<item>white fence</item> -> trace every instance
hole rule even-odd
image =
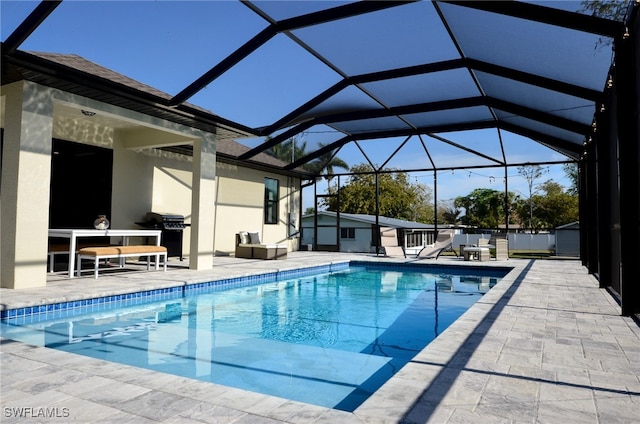
[[[511,233],[508,236],[510,250],[555,250],[555,234],[535,234]],[[481,238],[490,239],[490,234],[455,234],[453,244],[453,248],[458,248],[462,244],[468,245],[473,244],[478,244],[478,240]]]

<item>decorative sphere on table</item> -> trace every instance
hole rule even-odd
[[[99,215],[97,219],[94,222],[94,228],[98,230],[105,230],[109,228],[110,223],[108,219],[107,220],[106,215]]]

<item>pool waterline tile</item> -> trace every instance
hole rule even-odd
[[[350,267],[365,266],[374,269],[391,269],[395,271],[415,271],[421,269],[430,272],[445,272],[451,274],[472,272],[501,278],[509,272],[512,268],[504,267],[495,267],[489,268],[477,266],[456,267],[449,265],[417,264],[387,263],[377,263],[369,261],[353,261],[353,260],[328,264],[241,276],[204,282],[184,283],[170,287],[75,300],[0,310],[0,320],[15,325],[23,325],[42,320],[65,318],[79,313],[97,312],[115,307],[123,307],[152,302],[184,297],[195,294],[205,293],[215,290],[225,290],[230,288],[241,287],[287,279],[302,277],[315,274],[345,270]]]

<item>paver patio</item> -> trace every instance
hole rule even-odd
[[[343,423],[491,423],[514,422],[551,423],[637,423],[640,418],[640,329],[633,319],[620,316],[617,303],[577,261],[511,260],[502,262],[490,261],[487,266],[509,266],[515,269],[392,378],[353,413],[344,412],[113,363],[4,339],[0,346],[2,423],[22,422],[19,415],[52,412],[61,416],[34,419],[30,422],[134,423],[308,423],[312,422]],[[1,303],[6,308],[112,294],[236,276],[354,259],[393,262],[413,261],[370,256],[313,252],[293,252],[285,261],[260,261],[216,256],[214,270],[197,272],[174,266],[166,273],[135,272],[69,280],[58,274],[52,275],[46,288],[23,290],[0,289]],[[441,257],[436,263],[466,265],[455,258]]]

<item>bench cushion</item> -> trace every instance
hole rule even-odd
[[[143,245],[137,245],[133,246],[120,246],[98,247],[86,247],[79,250],[77,254],[85,256],[107,256],[111,255],[115,256],[131,254],[133,255],[138,254],[142,255],[147,254],[163,253],[167,252],[167,248],[163,246]]]

